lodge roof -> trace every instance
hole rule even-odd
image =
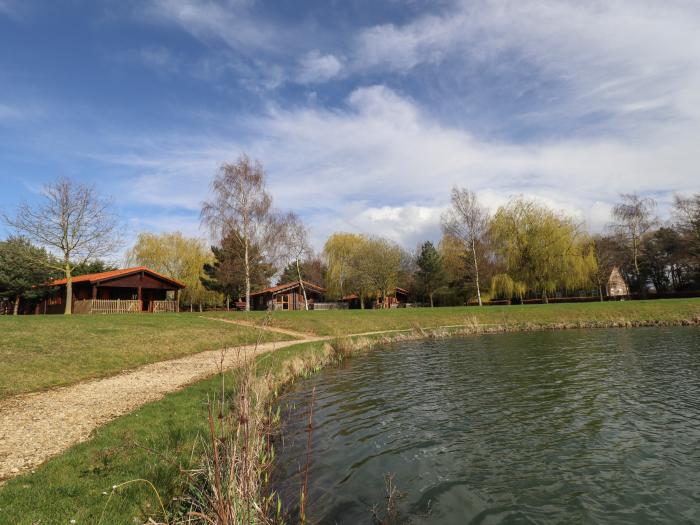
[[[100,282],[117,278],[127,276],[141,272],[147,273],[156,278],[170,283],[179,288],[185,288],[185,285],[179,281],[168,277],[152,270],[145,266],[140,266],[129,268],[104,272],[80,275],[72,278],[72,283],[81,283],[86,282],[92,284],[100,283]],[[65,285],[68,281],[64,278],[49,282],[50,286],[56,286]]]
[[[347,301],[360,298],[359,297],[359,295],[355,293],[352,293],[341,298],[341,301]],[[395,287],[395,293],[397,292],[407,296],[409,295],[409,291],[403,288],[399,287]]]
[[[289,290],[299,286],[299,281],[292,281],[294,282],[285,283],[271,287],[270,287],[251,293],[251,296],[255,296],[264,294],[269,293],[273,294]],[[322,287],[306,281],[304,279],[303,283],[305,288],[315,292],[321,293],[325,293],[326,289]]]

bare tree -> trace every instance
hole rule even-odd
[[[203,203],[201,214],[202,222],[208,226],[213,236],[221,240],[230,235],[239,242],[244,252],[245,295],[246,311],[250,311],[251,277],[251,269],[250,252],[253,244],[265,255],[273,255],[280,228],[280,218],[271,211],[272,200],[265,187],[266,174],[262,165],[259,161],[252,162],[246,155],[241,155],[235,164],[223,164],[211,184],[213,199]]]
[[[478,248],[488,228],[489,216],[488,210],[480,205],[474,192],[465,188],[461,188],[454,186],[451,193],[451,208],[442,216],[442,225],[443,233],[454,237],[462,242],[465,248],[471,255],[479,306],[482,306],[479,277]]]
[[[308,303],[306,291],[301,271],[301,262],[304,257],[310,255],[311,249],[308,240],[308,233],[306,227],[298,216],[292,212],[282,217],[282,224],[281,231],[286,258],[295,264],[297,272],[298,280],[304,299],[305,310],[308,310]]]
[[[621,201],[614,206],[612,210],[612,215],[614,222],[611,227],[626,239],[629,244],[631,252],[635,277],[639,282],[640,272],[638,260],[640,250],[640,246],[643,235],[659,222],[653,213],[657,203],[651,198],[641,198],[635,193],[632,194],[620,194]]]
[[[64,178],[46,185],[43,190],[44,201],[36,205],[21,204],[14,218],[5,217],[5,222],[15,230],[59,257],[61,266],[51,266],[64,273],[66,280],[66,296],[65,315],[72,314],[72,273],[74,268],[95,258],[106,256],[114,252],[120,244],[116,218],[110,211],[111,201],[101,199],[92,187]]]

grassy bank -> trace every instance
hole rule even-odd
[[[33,473],[12,479],[0,488],[0,524],[69,523],[73,518],[77,524],[97,524],[113,486],[132,480],[144,479],[153,483],[167,508],[173,508],[173,499],[182,495],[187,486],[181,470],[198,466],[201,456],[202,438],[207,436],[207,399],[221,395],[222,387],[220,376],[198,383],[139,409],[100,428],[90,441],[77,445],[64,454],[45,463]],[[256,358],[256,373],[267,380],[272,389],[311,369],[316,369],[333,358],[328,346],[320,342],[296,345]],[[161,519],[157,497],[147,484],[141,482],[128,485],[115,491],[101,524],[143,523],[148,518]],[[234,374],[225,375],[227,396],[235,389]]]
[[[255,342],[257,330],[249,328],[202,318],[195,314],[182,313],[157,315],[53,316],[0,316],[0,397],[74,383],[85,379],[106,376],[145,364],[184,356],[202,351]],[[267,332],[263,336],[264,342],[292,338],[288,336]]]
[[[419,327],[423,329],[432,329],[443,326],[460,325],[494,325],[514,330],[523,329],[569,327],[596,327],[654,325],[671,325],[700,322],[700,298],[641,301],[574,303],[539,305],[518,305],[508,306],[429,308],[378,310],[279,311],[275,312],[271,325],[317,335],[340,336],[365,332],[413,329]],[[264,312],[218,312],[218,316],[243,319],[262,319]]]

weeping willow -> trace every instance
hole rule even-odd
[[[597,265],[590,237],[582,232],[572,219],[558,214],[546,207],[532,201],[516,198],[498,210],[492,222],[490,231],[498,258],[506,270],[492,279],[492,293],[505,297],[521,297],[527,293],[543,297],[546,302],[548,296],[560,291],[569,292],[592,286]]]

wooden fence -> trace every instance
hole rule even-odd
[[[150,311],[154,313],[169,312],[178,312],[178,305],[177,301],[171,300],[155,300],[151,302],[150,307]]]
[[[86,300],[75,300],[73,306],[73,312],[77,314],[105,314],[128,313],[140,313],[142,308],[142,302],[138,300],[111,300],[90,299]]]

